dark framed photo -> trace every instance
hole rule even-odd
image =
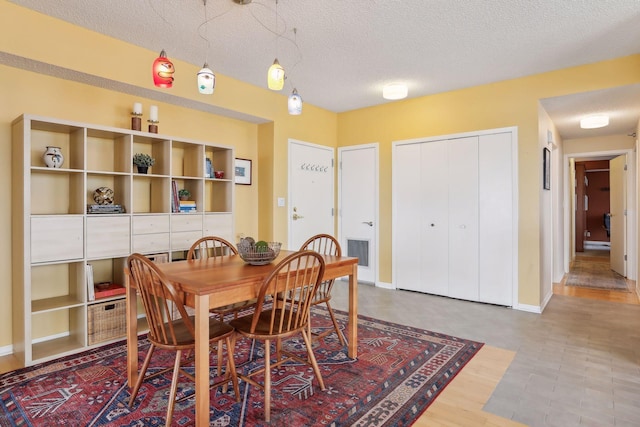
[[[249,159],[235,158],[235,168],[234,176],[236,184],[247,185],[251,185],[252,179],[252,161]]]
[[[551,190],[551,184],[550,180],[551,176],[551,152],[546,146],[543,150],[543,190]]]

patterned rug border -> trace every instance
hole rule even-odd
[[[435,368],[433,358],[429,358],[424,365],[417,364],[409,366],[398,365],[401,370],[380,382],[372,378],[367,379],[370,386],[375,383],[375,389],[371,390],[365,395],[359,395],[349,408],[348,412],[328,422],[325,418],[321,424],[332,426],[357,425],[405,426],[410,425],[424,413],[436,398],[478,352],[485,345],[479,342],[429,330],[362,315],[358,315],[358,325],[364,328],[372,328],[388,332],[390,337],[399,334],[403,340],[412,339],[426,341],[428,337],[453,353],[452,349],[456,348],[455,357]],[[23,384],[31,379],[67,369],[82,366],[101,359],[126,353],[126,340],[119,341],[50,361],[0,374],[0,396],[10,391],[14,386]],[[39,425],[26,420],[13,420],[5,418],[5,413],[0,409],[0,426]],[[119,400],[122,393],[129,394],[125,378],[118,387],[119,391],[111,397],[112,401]],[[345,311],[333,310],[340,323],[346,324],[348,315]],[[144,336],[140,336],[139,341],[141,346],[149,345]],[[97,416],[90,425],[104,425]],[[256,425],[243,418],[240,425]],[[388,338],[385,343],[393,349],[392,339]],[[351,362],[355,363],[366,354],[360,351],[359,358]],[[141,419],[139,425],[152,425]],[[108,405],[99,409],[101,413],[108,409]],[[326,310],[320,310],[318,314],[325,316]],[[424,389],[425,384],[430,384],[430,388]],[[211,425],[217,425],[213,417]],[[359,340],[359,346],[366,344]],[[429,353],[425,347],[425,353]]]

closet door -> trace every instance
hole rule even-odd
[[[421,192],[419,183],[421,172],[421,144],[396,145],[394,153],[394,180],[393,184],[394,212],[394,223],[395,279],[397,288],[425,292],[421,287],[421,258],[422,243],[420,238],[422,217]]]
[[[479,147],[479,229],[480,233],[479,292],[479,301],[509,306],[513,304],[513,232],[513,184],[512,161],[512,132],[480,136]]]
[[[477,301],[479,297],[478,286],[478,170],[478,136],[447,140],[449,165],[448,172],[449,192],[449,289],[448,296],[456,298]]]
[[[422,143],[420,157],[420,181],[413,185],[421,189],[422,202],[420,246],[421,256],[420,263],[422,271],[422,282],[419,290],[426,293],[441,295],[449,295],[449,222],[448,207],[450,198],[449,175],[451,159],[448,152],[448,140]]]

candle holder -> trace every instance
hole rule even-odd
[[[148,120],[149,124],[149,133],[153,133],[156,134],[158,133],[158,128],[157,124],[160,122],[156,120]]]
[[[142,113],[140,113],[132,112],[131,125],[131,129],[137,131],[141,131],[141,119]]]

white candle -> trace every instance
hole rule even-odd
[[[157,122],[158,120],[158,107],[153,105],[150,108],[150,120],[154,122]]]
[[[133,113],[137,115],[141,115],[142,113],[142,104],[137,102],[133,104]]]

